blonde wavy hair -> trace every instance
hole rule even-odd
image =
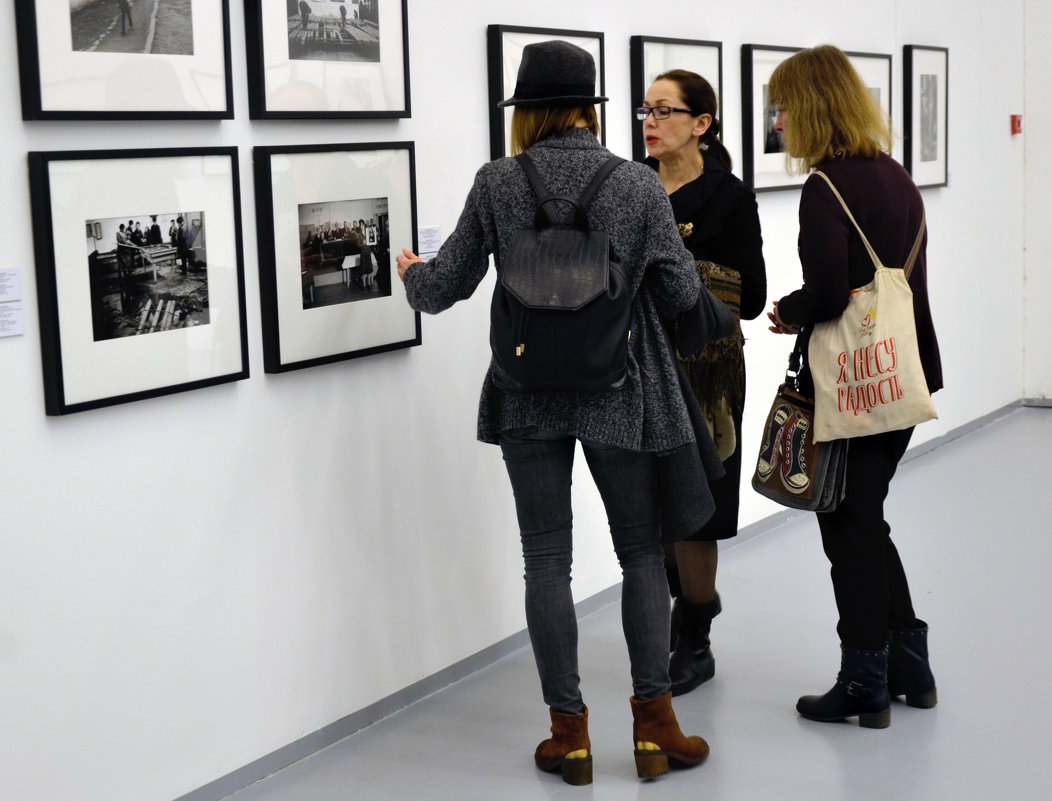
[[[599,124],[595,106],[590,105],[585,107],[567,106],[516,106],[513,112],[510,129],[511,155],[516,155],[523,152],[534,144],[554,134],[561,133],[576,127],[578,122],[583,120],[587,129],[595,136],[599,136]]]
[[[783,136],[789,172],[806,173],[825,161],[847,155],[873,158],[891,149],[892,137],[889,119],[842,50],[832,45],[823,45],[795,53],[777,66],[768,83],[769,102],[786,111]]]

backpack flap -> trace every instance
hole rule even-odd
[[[527,308],[572,311],[580,309],[607,291],[609,284],[610,243],[607,232],[558,226],[549,226],[544,228],[515,231],[503,266],[501,281],[505,289]]]

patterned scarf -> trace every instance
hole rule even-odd
[[[741,416],[744,403],[742,377],[744,373],[743,336],[740,325],[741,278],[737,271],[705,260],[697,260],[695,265],[702,281],[712,294],[730,308],[737,320],[734,332],[727,337],[711,342],[693,356],[680,359],[690,386],[705,414],[722,459],[726,460],[736,447],[733,419]]]

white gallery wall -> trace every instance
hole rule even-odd
[[[1045,406],[1052,402],[1052,357],[1049,344],[1052,340],[1052,316],[1047,309],[1052,294],[1052,228],[1049,224],[1049,188],[1052,184],[1052,159],[1047,148],[1042,145],[1043,134],[1052,127],[1052,107],[1047,98],[1048,77],[1052,74],[1052,56],[1045,40],[1052,27],[1052,5],[1042,0],[1027,0],[1025,11],[1026,23],[1025,46],[1025,77],[1026,113],[1024,118],[1026,191],[1025,196],[1025,374],[1024,397]]]
[[[1037,111],[1025,123],[1034,145],[1024,156],[1025,136],[1009,136],[1009,115],[1023,112],[1026,86],[1047,120],[1048,55],[1031,56],[1052,35],[1052,15],[1039,0],[912,0],[871,4],[862,15],[833,0],[748,0],[715,6],[682,1],[540,0],[522,4],[409,0],[413,118],[399,121],[249,122],[243,4],[231,4],[235,120],[219,122],[22,122],[13,13],[1,22],[0,197],[6,232],[0,267],[22,270],[27,332],[0,342],[0,755],[0,798],[94,801],[166,801],[190,792],[523,630],[522,571],[511,495],[498,450],[474,441],[478,392],[487,360],[489,278],[472,299],[423,322],[422,347],[275,376],[263,374],[251,147],[257,145],[415,140],[419,224],[452,230],[476,169],[489,155],[485,35],[489,23],[605,31],[608,146],[630,155],[628,38],[636,33],[724,42],[725,138],[737,161],[741,156],[740,45],[806,46],[830,41],[846,49],[894,54],[894,117],[901,120],[903,43],[949,47],[949,187],[924,190],[930,233],[928,257],[932,303],[941,342],[947,388],[935,397],[941,418],[920,428],[915,442],[931,440],[1026,396],[1050,394],[1048,314],[1033,296],[1049,297],[1047,180],[1031,185],[1026,175],[1052,172]],[[251,379],[216,387],[54,419],[44,415],[26,162],[26,151],[214,145],[239,146]],[[575,596],[581,601],[619,582],[601,506],[583,470],[577,476]],[[757,321],[746,324],[749,392],[744,452],[756,452],[759,426],[784,368],[788,344]],[[760,194],[771,298],[796,287],[800,275],[795,246],[797,190]],[[759,522],[780,509],[744,489],[741,525]],[[739,603],[783,603],[782,599],[754,597]]]

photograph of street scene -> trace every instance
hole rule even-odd
[[[193,55],[192,0],[69,0],[73,51],[169,55]],[[127,75],[129,83],[136,81],[135,75]]]
[[[287,0],[289,58],[293,60],[317,60],[380,62],[378,0]]]
[[[301,250],[301,273],[304,309],[391,296],[388,199],[383,197],[303,204],[299,206],[299,238]]]
[[[94,340],[99,341],[209,324],[208,279],[204,211],[159,214],[134,214],[127,217],[86,220],[85,224]]]

